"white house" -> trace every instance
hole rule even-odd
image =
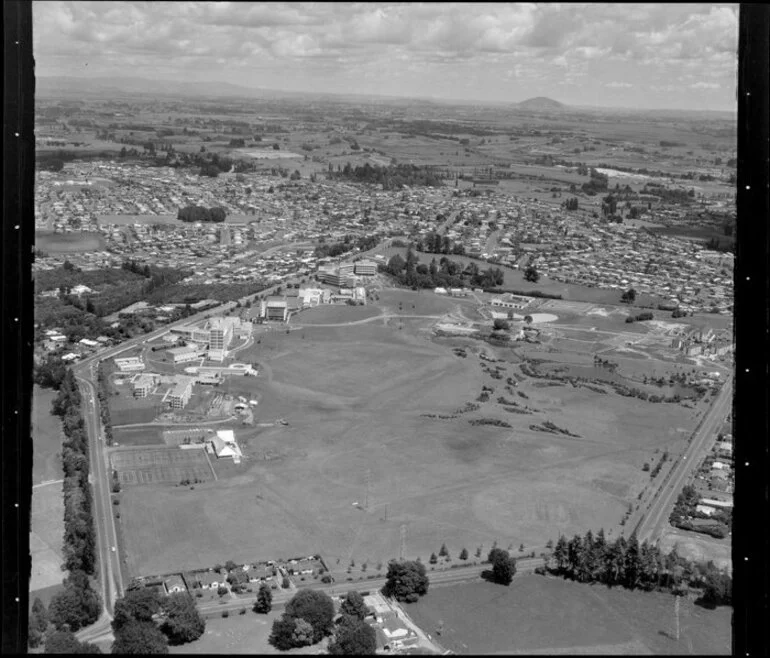
[[[212,447],[217,457],[217,458],[232,457],[237,464],[243,455],[239,446],[236,441],[233,430],[218,430],[215,436],[211,440]]]

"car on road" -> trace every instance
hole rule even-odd
[[[112,552],[116,552],[116,547],[114,546],[112,546],[111,549]]]

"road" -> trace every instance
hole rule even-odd
[[[430,587],[446,586],[480,579],[482,571],[490,568],[489,563],[455,568],[445,568],[428,573]],[[325,584],[315,581],[307,584],[307,588],[323,591],[332,596],[339,596],[351,591],[363,592],[380,590],[385,585],[385,577],[379,577],[373,579],[353,582],[341,581],[329,584]],[[256,592],[252,595],[238,597],[232,595],[213,602],[207,602],[198,606],[202,615],[206,617],[218,616],[225,611],[231,613],[246,608],[251,609],[256,599]],[[79,640],[93,642],[105,640],[111,636],[111,628],[108,620],[103,620],[77,634]],[[517,570],[516,577],[531,574],[535,568],[543,564],[543,558],[517,558]],[[293,589],[273,591],[273,607],[278,609],[294,596],[297,590]]]
[[[655,496],[651,506],[638,523],[636,529],[639,540],[658,541],[668,527],[669,516],[675,502],[682,489],[688,482],[693,471],[697,468],[705,454],[714,442],[721,425],[731,410],[733,395],[733,374],[729,374],[712,406],[701,421],[684,453],[671,469],[660,493]]]

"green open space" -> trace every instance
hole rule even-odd
[[[101,233],[88,233],[84,232],[62,233],[50,233],[36,232],[35,237],[35,247],[39,250],[49,254],[72,253],[80,253],[105,250],[105,240]]]
[[[295,325],[316,324],[332,324],[353,322],[375,317],[382,313],[377,307],[371,306],[329,305],[322,305],[313,308],[309,308],[293,315],[290,323]]]
[[[577,583],[556,578],[528,575],[515,578],[509,588],[484,582],[432,588],[418,603],[408,606],[407,613],[427,633],[431,633],[442,646],[459,654],[501,654],[524,653],[563,654],[595,654],[730,655],[731,609],[723,607],[708,611],[685,598],[680,602],[680,639],[675,638],[674,596],[667,593],[651,593]]]
[[[31,515],[30,550],[32,562],[30,585],[30,592],[62,584],[64,573],[60,568],[63,562],[64,504],[61,481],[33,488],[32,494]]]
[[[407,536],[408,556],[426,559],[445,542],[452,554],[497,542],[541,548],[550,537],[602,527],[616,530],[624,513],[651,479],[641,466],[658,450],[667,449],[673,454],[687,444],[673,428],[694,425],[693,411],[676,404],[656,404],[608,393],[597,406],[597,393],[572,386],[535,387],[541,380],[524,379],[518,388],[528,399],[504,390],[505,378],[514,375],[520,357],[510,348],[496,348],[497,356],[511,355],[502,380],[494,379],[477,356],[480,342],[464,339],[477,350],[462,360],[451,351],[457,342],[432,341],[424,329],[433,320],[370,322],[345,326],[306,326],[300,331],[267,331],[237,358],[259,365],[259,377],[230,378],[228,393],[259,399],[253,426],[230,424],[245,455],[240,465],[223,458],[213,464],[219,479],[188,487],[159,484],[125,487],[122,505],[131,575],[207,567],[228,559],[245,561],[320,552],[332,569],[343,572],[349,562],[377,564],[399,555],[402,526]],[[386,313],[397,312],[400,301],[404,315],[439,315],[472,302],[421,292],[385,289],[377,303]],[[501,394],[533,409],[530,414],[510,414],[496,400]],[[478,397],[484,385],[496,388],[490,399],[471,412],[456,413]],[[529,426],[549,421],[578,437],[534,431]],[[471,425],[470,420],[505,420],[511,427]],[[544,355],[546,346],[528,345],[532,353]]]
[[[51,405],[57,394],[55,391],[34,386],[32,400],[32,433],[33,455],[33,484],[63,478],[63,471],[61,457],[63,434],[60,419],[51,413]]]

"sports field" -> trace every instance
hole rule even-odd
[[[680,603],[680,640],[675,640],[674,597],[669,594],[637,592],[576,583],[560,579],[531,575],[516,578],[508,588],[484,582],[433,588],[418,603],[406,607],[407,613],[426,633],[430,633],[442,646],[459,654],[601,654],[624,655],[729,655],[731,651],[731,608],[707,610],[684,598]],[[443,624],[440,636],[435,632]]]
[[[184,479],[195,480],[193,479],[206,480],[214,478],[213,473],[204,450],[200,449],[184,450],[176,448],[169,449],[131,450],[125,450],[113,452],[110,457],[111,468],[117,471],[122,485],[138,485],[156,483],[166,483],[177,484]]]
[[[492,366],[478,358],[479,342],[466,338],[467,359],[452,352],[458,341],[433,341],[429,329],[433,318],[398,321],[306,326],[300,331],[268,331],[238,359],[260,364],[260,377],[232,379],[230,394],[259,398],[254,427],[233,426],[245,457],[242,463],[217,472],[220,478],[191,488],[154,484],[125,488],[121,510],[127,528],[131,573],[147,574],[182,568],[209,567],[221,561],[267,559],[307,552],[321,553],[332,570],[343,573],[349,562],[376,564],[399,555],[403,535],[407,557],[427,557],[445,542],[452,555],[497,542],[540,549],[550,537],[602,527],[618,533],[621,517],[651,480],[641,467],[665,448],[673,455],[687,444],[679,429],[694,426],[694,411],[675,404],[655,404],[613,394],[602,395],[566,384],[541,388],[542,381],[521,376],[519,356],[509,349],[484,345],[485,351],[504,360]],[[432,316],[454,311],[466,301],[407,291],[382,290],[377,305],[386,313]],[[478,398],[484,385],[495,390],[471,412],[457,412]],[[547,433],[529,428],[547,421],[574,434]],[[507,422],[511,427],[471,424],[470,420]],[[518,387],[506,390],[506,378],[520,376]],[[546,347],[528,344],[528,348],[546,356]],[[564,355],[547,354],[553,362]],[[513,414],[510,399],[520,406]]]

